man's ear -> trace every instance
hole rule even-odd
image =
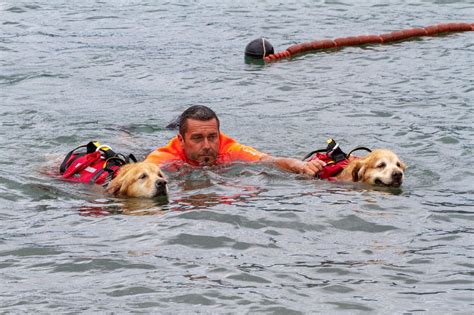
[[[180,134],[182,133],[178,133],[177,138],[178,136],[178,140],[180,141],[181,146],[184,146],[184,139],[182,135]]]

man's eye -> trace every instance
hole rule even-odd
[[[196,141],[200,141],[204,138],[201,136],[193,136],[192,135],[191,140]]]
[[[148,175],[144,173],[140,175],[139,179],[142,180],[140,179],[145,179],[149,176]]]
[[[217,136],[218,135],[209,135],[208,138],[211,142],[212,141],[216,140]]]

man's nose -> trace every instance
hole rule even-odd
[[[210,148],[210,143],[208,139],[206,137],[204,140],[203,147],[206,148]]]

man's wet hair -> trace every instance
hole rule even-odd
[[[187,109],[180,115],[178,119],[179,132],[183,137],[187,129],[187,120],[192,119],[202,121],[208,121],[216,118],[218,130],[220,127],[220,122],[216,114],[213,110],[206,106],[202,105],[193,105]]]

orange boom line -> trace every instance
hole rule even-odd
[[[263,58],[265,63],[273,62],[282,59],[291,57],[302,53],[319,51],[320,50],[331,49],[348,46],[356,46],[370,44],[382,44],[411,39],[412,38],[426,36],[432,36],[443,33],[448,33],[470,31],[474,31],[474,23],[447,23],[428,26],[423,28],[416,28],[391,32],[378,35],[365,35],[350,37],[342,37],[331,40],[331,39],[307,42],[290,46],[286,50],[269,55]]]

